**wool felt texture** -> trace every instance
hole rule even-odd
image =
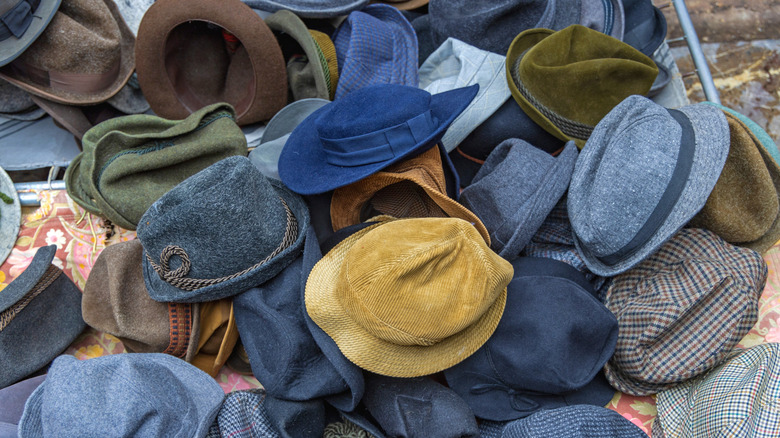
[[[449,38],[433,52],[419,68],[420,87],[433,94],[475,84],[480,86],[477,95],[463,112],[455,119],[440,141],[449,153],[478,126],[495,112],[511,95],[505,79],[505,57],[473,46],[453,38]]]
[[[0,3],[0,15],[4,16],[5,31],[0,43],[0,67],[8,64],[18,57],[32,45],[50,23],[59,8],[61,0],[48,0],[36,2],[7,0]]]
[[[325,61],[324,71],[326,76],[329,92],[328,100],[334,100],[339,77],[338,59],[334,43],[328,34],[311,28],[309,31],[323,57],[320,59]]]
[[[268,120],[287,103],[287,75],[281,49],[272,32],[262,19],[247,6],[238,0],[227,0],[217,3],[207,0],[167,0],[155,2],[145,13],[139,27],[135,54],[138,82],[152,109],[158,116],[174,119],[181,119],[207,105],[219,102],[226,102],[235,107],[238,125],[244,125]]]
[[[266,395],[264,402],[266,412],[272,426],[282,438],[321,438],[326,422],[326,407],[324,401],[320,399],[315,400],[293,401],[281,399]]]
[[[36,388],[47,378],[45,374],[21,381],[0,390],[0,405],[4,406],[0,415],[0,438],[18,438],[18,424],[23,413],[25,402]]]
[[[690,220],[689,226],[707,229],[714,232],[729,243],[750,248],[764,254],[780,239],[780,167],[757,135],[741,120],[730,112],[724,111],[730,129],[730,147],[728,156],[722,172],[707,201],[701,211]]]
[[[108,104],[120,111],[127,114],[139,114],[147,112],[151,107],[143,94],[137,81],[137,77],[134,73],[125,85],[118,93],[106,100]]]
[[[659,392],[708,371],[725,359],[758,320],[758,301],[767,279],[767,266],[760,254],[750,249],[731,245],[710,231],[696,228],[687,228],[682,230],[650,257],[633,269],[613,278],[606,292],[604,303],[618,317],[619,333],[615,354],[605,366],[605,373],[611,385],[622,392],[641,396]]]
[[[381,84],[364,87],[315,111],[293,130],[279,158],[279,174],[285,185],[295,192],[306,195],[326,192],[359,180],[404,159],[434,147],[451,123],[468,105],[478,91],[478,84],[433,95],[416,87],[393,84]]]
[[[366,372],[366,390],[363,401],[369,412],[389,437],[437,436],[471,438],[479,437],[479,432],[475,418],[465,401],[450,389],[427,377],[405,378],[389,377]]]
[[[488,231],[478,217],[471,211],[447,195],[446,180],[442,156],[447,157],[446,153],[440,153],[441,148],[435,147],[416,156],[392,165],[385,169],[349,185],[336,189],[333,194],[330,209],[331,221],[334,231],[363,222],[369,218],[364,215],[375,216],[380,214],[399,218],[422,217],[454,217],[462,219],[474,225],[489,246],[490,238]]]
[[[577,402],[604,406],[613,397],[614,390],[602,384],[588,387],[614,352],[618,334],[618,323],[614,316],[596,297],[592,287],[580,272],[565,263],[550,259],[536,258],[519,258],[512,262],[515,274],[508,286],[506,309],[496,331],[480,349],[468,358],[444,372],[448,385],[467,402],[477,417],[495,421],[507,421],[528,416],[539,410],[567,405],[572,392],[583,390]],[[548,328],[551,317],[560,323]]]
[[[224,437],[239,438],[280,438],[280,434],[274,429],[265,407],[265,392],[260,388],[247,390],[233,391],[226,395],[215,420],[205,438],[220,438]]]
[[[252,162],[266,177],[280,180],[278,169],[278,162],[282,151],[292,131],[307,117],[316,110],[329,103],[329,100],[315,98],[294,101],[283,108],[268,122],[263,133],[260,144],[251,151],[248,156]]]
[[[483,239],[472,225],[462,219],[452,218],[416,218],[392,220],[388,217],[380,217],[381,222],[362,229],[343,240],[318,261],[308,278],[305,295],[306,310],[313,321],[329,335],[348,359],[365,370],[394,377],[417,377],[441,371],[463,360],[474,352],[491,336],[501,317],[506,299],[506,287],[512,276],[512,266],[489,249]]]
[[[501,438],[518,438],[549,437],[553,436],[563,438],[646,438],[647,434],[641,429],[616,411],[599,406],[585,405],[576,405],[540,411],[529,417],[511,422],[504,427]]]
[[[121,227],[132,230],[136,228],[141,217],[154,202],[184,180],[214,163],[231,156],[247,156],[246,138],[236,123],[233,108],[223,102],[200,109],[183,120],[170,120],[147,114],[123,116],[104,121],[88,130],[82,139],[83,151],[77,156],[75,165],[67,168],[65,179],[69,195],[88,210],[107,218]]]
[[[659,393],[657,397],[658,414],[652,428],[653,437],[674,437],[689,438],[703,436],[731,435],[749,438],[759,438],[775,436],[780,432],[780,413],[773,402],[780,398],[780,352],[778,343],[768,343],[754,346],[748,349],[735,352],[735,356],[704,375],[684,382]]]
[[[399,10],[385,4],[372,4],[358,11],[351,12],[345,21],[337,28],[332,37],[338,59],[339,79],[334,99],[342,98],[356,90],[372,84],[396,84],[417,87],[419,82],[418,65],[417,37],[410,23]]]
[[[464,206],[475,213],[485,223],[491,239],[491,248],[504,258],[510,261],[517,257],[539,228],[547,216],[567,190],[578,155],[578,151],[573,141],[568,142],[559,156],[555,157],[522,140],[510,138],[498,145],[482,166],[470,185],[463,190],[462,201]]]
[[[288,78],[292,94],[294,100],[309,98],[329,99],[330,95],[325,70],[320,60],[320,50],[305,24],[298,16],[288,10],[279,10],[264,20],[270,29],[274,31],[288,66]],[[291,76],[291,64],[297,64],[296,73]],[[285,40],[289,40],[287,44],[282,44]]]
[[[57,248],[55,244],[37,249],[32,261],[25,270],[5,287],[0,295],[0,328],[0,388],[3,388],[27,376],[43,367],[61,353],[75,340],[85,327],[81,311],[81,293],[77,287],[57,266],[52,264]]]
[[[180,359],[162,353],[136,353],[104,356],[82,361],[70,355],[63,355],[54,360],[45,381],[35,390],[27,401],[19,425],[19,437],[32,437],[58,435],[81,436],[103,435],[108,433],[119,436],[131,435],[144,436],[205,437],[218,412],[225,394],[216,381],[207,374]],[[90,422],[82,421],[85,413],[90,413]]]
[[[0,192],[13,202],[0,201],[0,263],[4,262],[15,246],[21,225],[21,206],[19,198],[13,182],[10,177],[2,167],[0,167]]]
[[[506,68],[507,81],[513,97],[530,118],[551,134],[564,141],[574,140],[581,149],[597,123],[618,104],[631,95],[645,95],[650,89],[658,73],[658,68],[650,58],[621,41],[580,25],[573,25],[557,32],[549,29],[531,29],[521,32],[512,42],[507,53]]]
[[[36,106],[30,97],[30,94],[20,88],[15,86],[4,80],[0,80],[0,112],[6,118],[5,114],[22,113],[35,108]]]
[[[262,283],[275,276],[300,254],[309,221],[308,209],[304,201],[278,182],[265,178],[246,157],[234,156],[215,163],[182,182],[157,200],[142,217],[136,234],[144,246],[143,276],[149,295],[158,302],[196,302],[209,301],[236,295]],[[214,217],[234,218],[230,221],[215,221]],[[212,236],[208,240],[201,236]]]
[[[650,57],[661,44],[666,37],[667,31],[667,23],[664,15],[658,8],[653,5],[652,0],[621,0],[623,4],[625,16],[625,31],[623,41]]]
[[[728,124],[722,111],[704,104],[690,105],[671,111],[641,96],[631,96],[622,102],[599,123],[578,158],[568,191],[568,210],[577,249],[591,271],[602,276],[613,276],[629,269],[648,257],[687,223],[705,204],[723,168],[729,149],[729,135]]]
[[[117,94],[128,81],[135,67],[134,54],[135,38],[112,0],[64,0],[41,35],[14,61],[0,70],[0,77],[31,93],[59,103],[81,105],[98,104]]]
[[[241,0],[253,9],[272,12],[285,9],[290,11],[303,18],[332,18],[348,14],[353,11],[362,9],[368,4],[369,0],[288,0],[281,1],[276,0]]]
[[[761,145],[767,150],[774,160],[775,162],[780,163],[780,152],[777,145],[768,133],[754,121],[745,115],[725,106],[709,102],[703,102],[716,107],[734,116],[742,122],[747,128],[758,140]]]

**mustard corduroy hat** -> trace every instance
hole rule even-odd
[[[379,374],[396,377],[416,377],[439,372],[462,361],[484,344],[494,331],[504,311],[507,287],[513,276],[513,266],[490,249],[474,226],[460,218],[423,218],[395,219],[388,216],[379,216],[368,221],[374,223],[347,237],[327,253],[314,267],[308,278],[305,290],[306,309],[312,320],[332,338],[346,357],[361,368]]]

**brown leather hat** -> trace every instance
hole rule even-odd
[[[239,0],[158,0],[146,11],[139,27],[135,54],[139,84],[153,111],[160,116],[169,119],[182,119],[191,113],[207,105],[219,102],[228,102],[235,108],[238,123],[242,125],[268,120],[287,103],[287,76],[282,51],[271,30],[257,14]]]
[[[52,21],[34,43],[14,61],[0,70],[0,77],[32,94],[60,103],[76,105],[90,105],[104,102],[119,92],[129,79],[134,69],[134,37],[112,0],[63,0]]]

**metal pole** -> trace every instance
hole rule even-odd
[[[700,44],[700,42],[692,22],[686,5],[684,0],[672,0],[682,29],[701,84],[704,92],[705,97],[708,101],[720,104],[719,94],[716,88],[708,65]]]
[[[21,206],[38,206],[39,204],[36,193],[33,191],[48,190],[63,190],[67,188],[64,180],[55,180],[53,181],[25,182],[26,183],[15,183],[14,187],[18,193]]]

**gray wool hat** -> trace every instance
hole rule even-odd
[[[5,261],[15,245],[19,233],[21,221],[21,206],[19,198],[13,182],[10,177],[1,166],[0,169],[0,193],[4,194],[5,198],[0,201],[0,265]]]
[[[193,437],[205,437],[216,417],[224,399],[224,392],[216,381],[204,372],[182,360],[163,353],[134,353],[103,356],[81,361],[70,355],[63,355],[54,360],[45,381],[28,397],[19,425],[19,437],[64,436],[137,436],[146,437],[159,436],[188,438]],[[83,421],[86,415],[90,421]]]
[[[55,244],[38,249],[28,267],[0,293],[0,388],[5,387],[29,375],[43,367],[65,350],[79,335],[86,326],[81,314],[81,293],[75,284],[56,266],[52,264],[57,248]]]
[[[555,157],[523,140],[510,138],[498,145],[490,154],[469,186],[464,189],[461,195],[461,202],[478,216],[490,234],[491,248],[504,258],[510,261],[518,257],[521,251],[531,239],[568,188],[570,180],[579,151],[573,141],[568,142],[559,156]]]
[[[633,95],[621,102],[599,122],[579,155],[571,181],[568,198],[568,208],[576,248],[591,271],[601,276],[613,276],[629,269],[648,257],[685,225],[704,205],[721,173],[730,147],[729,127],[723,112],[704,104],[689,105],[676,110],[667,109],[644,97]]]
[[[291,11],[300,17],[307,18],[331,18],[349,14],[351,11],[358,10],[369,4],[369,0],[243,0],[241,1],[254,9],[263,11],[274,12],[284,9]]]
[[[155,301],[170,302],[198,302],[211,301],[236,295],[263,283],[280,272],[300,254],[309,222],[308,208],[302,198],[289,190],[281,182],[265,178],[247,157],[235,156],[221,160],[188,178],[161,197],[142,216],[137,229],[137,235],[144,247],[143,276],[149,294]]]
[[[45,115],[45,112],[34,103],[29,93],[4,80],[0,80],[0,116],[20,120],[35,120]]]

